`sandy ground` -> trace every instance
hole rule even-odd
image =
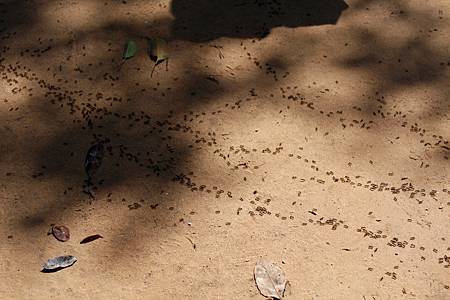
[[[262,299],[253,280],[253,267],[261,257],[282,266],[290,282],[286,299],[450,299],[450,219],[449,135],[450,131],[450,3],[446,1],[342,0],[300,1],[208,1],[204,0],[140,1],[8,1],[0,3],[0,171],[0,258],[0,299]],[[83,162],[87,149],[98,140],[105,140],[107,149],[102,167],[94,177],[95,200],[83,193]],[[151,78],[152,63],[146,54],[146,38],[158,36],[169,41],[169,69],[160,64]],[[79,259],[72,267],[51,274],[39,272],[47,258],[71,254]],[[46,234],[51,224],[63,224],[71,229],[71,239],[65,244]],[[139,53],[119,70],[123,46],[129,38],[137,41]],[[101,234],[104,238],[82,245],[78,242],[90,234]]]

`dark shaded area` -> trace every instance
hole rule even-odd
[[[0,55],[0,62],[6,60],[2,55],[12,48],[7,44],[8,40],[17,38],[22,30],[25,30],[29,24],[34,24],[38,23],[36,11],[37,7],[36,3],[29,1],[0,1]]]
[[[273,28],[282,26],[291,27],[309,26],[331,24],[336,24],[341,14],[348,6],[343,0],[255,0],[251,1],[237,0],[172,0],[171,11],[175,18],[172,28],[172,34],[176,38],[197,42],[204,42],[223,37],[246,38],[262,38],[267,36]]]

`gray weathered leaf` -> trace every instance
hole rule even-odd
[[[286,286],[287,281],[284,273],[282,269],[276,265],[272,263],[264,261],[260,261],[255,265],[254,272],[255,280],[258,288],[261,294],[266,297],[271,297],[277,299],[282,299]]]
[[[74,256],[68,255],[66,256],[61,256],[50,259],[43,265],[43,269],[48,271],[50,270],[54,270],[68,267],[74,264],[77,260]]]

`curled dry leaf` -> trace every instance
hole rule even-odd
[[[52,233],[55,238],[60,241],[65,242],[69,240],[70,238],[70,233],[69,229],[66,226],[60,225],[56,226],[53,226],[52,229]]]
[[[168,60],[169,58],[167,41],[161,38],[155,37],[153,38],[147,38],[148,46],[148,54],[151,60],[155,62],[155,63],[151,72],[151,78],[152,76],[154,71],[157,65],[163,62],[164,61],[166,61],[166,70],[168,70]]]
[[[98,239],[102,238],[104,237],[98,234],[93,234],[95,235],[91,235],[83,239],[80,243],[81,244],[83,244],[91,242]]]
[[[261,261],[256,264],[254,270],[254,274],[256,283],[259,290],[262,295],[266,297],[270,297],[276,299],[282,299],[286,286],[287,282],[284,271],[281,268],[274,264],[269,262]]]
[[[49,259],[43,266],[43,270],[48,271],[50,271],[64,268],[68,267],[72,265],[77,261],[76,257],[69,255],[65,256],[61,256]]]

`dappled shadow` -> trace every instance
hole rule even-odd
[[[152,196],[152,204],[163,204],[157,194],[181,183],[186,191],[215,193],[213,187],[191,182],[188,176],[195,170],[193,166],[203,150],[212,152],[228,144],[216,145],[216,139],[221,129],[222,110],[237,111],[249,92],[253,96],[262,89],[261,98],[267,97],[264,92],[278,91],[281,78],[288,71],[309,71],[301,64],[322,59],[316,46],[309,42],[311,37],[300,36],[294,40],[279,38],[284,43],[258,51],[240,48],[231,42],[224,47],[233,47],[237,57],[248,55],[251,61],[243,78],[236,71],[231,78],[224,72],[218,75],[218,83],[207,81],[212,71],[199,67],[199,57],[191,57],[201,50],[196,45],[185,41],[202,43],[222,38],[242,39],[266,37],[276,27],[295,27],[335,24],[348,5],[343,1],[324,0],[312,1],[193,1],[172,0],[171,11],[175,19],[165,18],[150,21],[148,26],[139,21],[109,20],[91,30],[84,29],[60,36],[51,43],[52,49],[41,56],[30,58],[34,48],[47,47],[32,36],[15,45],[10,35],[19,24],[10,18],[6,41],[15,46],[3,56],[6,61],[2,71],[6,80],[14,80],[26,67],[38,74],[33,94],[26,98],[33,110],[29,118],[36,123],[46,120],[48,128],[39,128],[37,140],[34,131],[25,132],[33,146],[27,156],[31,161],[32,174],[44,172],[42,177],[24,179],[23,184],[27,181],[59,181],[65,188],[49,192],[49,197],[25,216],[18,217],[21,230],[30,230],[64,215],[58,208],[63,200],[66,217],[70,215],[75,207],[87,203],[90,199],[81,193],[84,176],[82,165],[85,152],[94,141],[107,139],[109,150],[102,169],[95,180],[99,199],[131,203],[142,197],[142,191],[127,190],[127,200],[113,194],[113,199],[107,195],[120,185],[145,185]],[[386,41],[381,34],[361,29],[362,24],[354,24],[348,29],[350,42],[356,45],[352,50],[335,58],[334,65],[349,72],[362,71],[379,80],[369,88],[360,88],[368,94],[391,93],[417,85],[445,80],[445,69],[433,63],[435,57],[442,54],[426,42],[413,39],[402,41]],[[169,71],[159,70],[150,78],[151,63],[142,51],[136,57],[125,64],[120,73],[116,71],[124,41],[132,38],[142,45],[141,37],[160,34],[167,31],[173,57]],[[290,80],[301,87],[285,96],[305,110],[302,116],[315,122],[320,118],[338,121],[342,115],[324,116],[341,109],[335,102],[330,106],[322,105],[329,110],[320,115],[320,99],[311,92],[306,99],[301,96],[309,83],[300,76]],[[380,102],[373,100],[361,103],[363,114],[380,120]],[[268,106],[284,108],[286,101],[276,95],[266,102]],[[131,241],[118,235],[117,245],[140,243],[138,239]],[[163,221],[172,220],[172,216],[156,209],[155,214]],[[225,68],[221,60],[205,51],[212,63]],[[28,6],[28,27],[38,23]],[[132,216],[121,228],[132,231],[134,222]],[[200,124],[209,120],[217,126],[199,130]],[[302,47],[309,48],[301,58],[296,51]],[[356,145],[363,134],[350,136]],[[14,64],[20,55],[21,62],[11,69],[7,64]],[[248,62],[236,59],[234,66]],[[51,60],[51,71],[44,71]],[[350,143],[354,153],[359,148]],[[215,172],[215,165],[210,165],[211,172]],[[50,126],[54,122],[65,126]],[[6,164],[15,165],[13,159]],[[143,225],[153,222],[149,218]],[[332,53],[335,48],[326,48]],[[223,162],[218,158],[217,165]]]
[[[346,68],[365,69],[370,68],[372,73],[379,73],[380,77],[383,76],[383,81],[379,81],[382,86],[379,90],[395,90],[402,86],[407,85],[420,84],[439,81],[446,72],[446,68],[441,67],[443,63],[435,60],[442,55],[441,51],[432,47],[415,37],[402,41],[394,42],[387,42],[378,34],[366,31],[362,32],[355,29],[354,37],[353,41],[364,46],[359,52],[351,53],[341,60],[341,65]]]
[[[448,76],[450,64],[447,47],[437,38],[440,30],[437,24],[444,25],[443,11],[438,11],[434,14],[409,5],[404,2],[397,2],[383,1],[388,8],[389,17],[384,25],[372,26],[361,24],[354,25],[349,32],[350,37],[348,50],[340,52],[335,61],[336,65],[345,70],[355,72],[371,81],[364,89],[363,97],[357,108],[368,118],[394,121],[425,138],[420,141],[421,148],[426,151],[436,152],[435,159],[449,159],[448,139],[423,127],[417,130],[425,122],[435,130],[440,127],[443,119],[450,111]],[[353,7],[355,14],[360,13],[366,18],[372,15],[375,8],[374,1],[367,1],[361,0],[354,3]],[[408,112],[402,110],[402,107],[409,107]]]
[[[205,0],[173,0],[171,4],[171,11],[175,19],[171,26],[172,34],[175,38],[198,42],[205,42],[223,37],[242,38],[262,38],[267,36],[273,28],[283,26],[293,28],[303,26],[308,26],[332,24],[336,24],[342,13],[348,6],[343,0],[256,0],[252,1],[236,0],[215,0],[211,1]]]

